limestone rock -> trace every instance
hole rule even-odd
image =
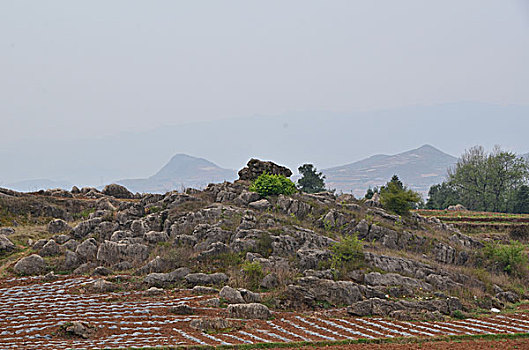
[[[256,159],[252,159],[247,163],[247,167],[241,169],[238,173],[240,180],[245,180],[252,181],[256,179],[265,172],[269,174],[284,175],[282,176],[289,177],[292,175],[292,171],[285,167],[281,166],[269,161],[263,161]]]
[[[249,319],[257,319],[266,320],[271,317],[271,313],[269,309],[265,305],[257,303],[252,303],[248,304],[233,304],[228,306],[227,310],[228,316],[232,318]]]
[[[48,223],[47,228],[48,232],[55,234],[55,233],[59,233],[64,232],[72,230],[71,229],[67,222],[61,219],[55,219],[53,220],[52,220]]]
[[[24,275],[33,275],[42,274],[46,268],[46,264],[43,258],[40,255],[34,254],[27,257],[20,259],[15,265],[13,269],[17,274]]]
[[[225,299],[227,303],[232,304],[240,304],[245,303],[245,301],[240,292],[237,290],[228,286],[224,286],[221,290],[218,296],[224,299]]]
[[[39,251],[39,255],[43,257],[54,256],[59,254],[60,252],[60,247],[54,240],[50,239]]]
[[[220,285],[226,283],[228,280],[228,276],[223,273],[203,274],[205,273],[193,273],[185,276],[185,279],[187,283],[194,286],[199,285]]]
[[[3,254],[13,251],[16,247],[15,246],[4,234],[0,234],[0,255]]]
[[[103,194],[117,198],[126,199],[130,199],[134,198],[134,196],[126,187],[116,184],[112,184],[105,186],[105,187],[102,192]]]

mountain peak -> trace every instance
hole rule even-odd
[[[457,162],[457,158],[445,153],[429,144],[425,144],[419,148],[393,155],[383,155],[373,156],[357,162],[341,166],[322,170],[327,178],[328,186],[344,192],[352,192],[356,195],[363,195],[368,188],[377,186],[379,187],[389,181],[392,175],[397,174],[405,184],[412,186],[411,188],[426,195],[431,185],[442,182],[446,175],[447,169]]]

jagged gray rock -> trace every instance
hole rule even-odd
[[[225,299],[227,303],[232,304],[240,304],[245,303],[245,301],[240,292],[237,290],[228,286],[225,286],[220,290],[219,297]]]
[[[252,181],[256,179],[265,172],[269,174],[282,175],[289,178],[292,174],[291,170],[283,166],[281,166],[269,161],[263,161],[256,159],[250,159],[245,168],[241,169],[238,173],[240,180]]]
[[[0,255],[3,254],[10,252],[15,250],[16,246],[8,239],[6,235],[2,234],[0,234]]]

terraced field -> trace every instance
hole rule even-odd
[[[353,318],[338,310],[336,314],[306,314],[282,312],[274,312],[270,321],[248,320],[240,327],[217,333],[206,333],[190,327],[192,319],[223,316],[225,309],[205,307],[199,302],[210,297],[193,295],[190,290],[167,291],[157,296],[149,296],[142,291],[91,294],[84,292],[83,285],[93,280],[87,277],[66,278],[54,281],[46,281],[41,277],[28,278],[6,279],[0,281],[0,340],[1,349],[72,349],[131,348],[191,345],[226,345],[272,343],[312,342],[407,337],[433,338],[443,336],[529,333],[529,314],[524,313],[495,315],[487,318],[458,320],[443,322],[409,322],[375,318]],[[85,321],[97,327],[95,335],[88,339],[66,337],[59,330],[59,324],[72,321]],[[170,313],[169,308],[181,304],[187,304],[195,310],[195,315],[185,316]]]

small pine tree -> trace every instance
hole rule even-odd
[[[380,195],[382,206],[388,210],[400,215],[408,215],[410,210],[414,208],[421,199],[421,196],[417,193],[403,185],[397,175],[394,175],[388,183],[380,189]]]
[[[325,185],[324,181],[325,177],[321,172],[317,172],[317,169],[311,164],[304,164],[297,169],[302,174],[302,178],[298,179],[298,186],[302,192],[311,193],[316,193],[320,192],[325,191]]]

